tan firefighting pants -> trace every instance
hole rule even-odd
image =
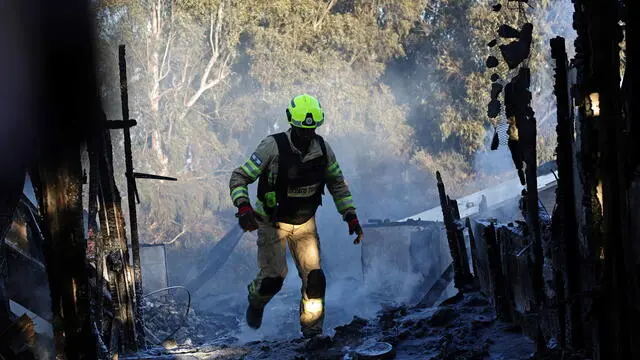
[[[260,270],[257,276],[249,285],[249,301],[251,305],[264,307],[280,289],[288,271],[286,259],[286,248],[287,242],[297,268],[299,277],[302,281],[300,309],[300,324],[304,335],[314,335],[322,332],[324,316],[324,299],[326,284],[325,278],[321,268],[319,239],[314,218],[301,225],[294,225],[282,223],[277,223],[275,227],[271,222],[261,222],[258,231],[258,263]]]

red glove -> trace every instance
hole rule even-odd
[[[251,232],[258,229],[258,225],[255,213],[251,205],[246,204],[239,207],[236,216],[239,220],[239,224],[243,230]]]
[[[345,217],[345,221],[346,221],[349,227],[349,233],[350,235],[357,234],[357,238],[354,240],[354,244],[359,244],[363,236],[363,231],[356,215],[354,214],[350,214]]]

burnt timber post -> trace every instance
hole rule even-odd
[[[456,288],[460,291],[464,290],[465,285],[469,284],[469,279],[467,275],[469,272],[469,267],[468,260],[465,264],[461,255],[463,250],[466,256],[466,249],[464,246],[464,239],[462,242],[462,250],[460,247],[460,242],[458,238],[458,233],[460,232],[456,224],[450,205],[450,200],[446,194],[444,184],[440,172],[436,172],[436,177],[443,217],[446,229],[447,237],[454,270],[454,283]],[[465,272],[465,266],[467,270]]]
[[[57,339],[56,350],[59,356],[63,353],[70,359],[97,359],[97,349],[90,317],[89,284],[87,275],[86,252],[86,241],[83,233],[82,182],[82,169],[79,146],[69,148],[56,158],[48,159],[39,165],[38,182],[41,193],[41,207],[44,221],[45,253],[54,318],[61,322],[62,328],[54,324]],[[64,331],[64,343],[62,343],[60,335]]]
[[[575,84],[572,88],[572,95],[577,108],[575,129],[578,136],[574,144],[576,149],[576,168],[577,172],[576,183],[578,194],[576,199],[577,219],[579,229],[578,238],[582,263],[580,269],[582,291],[587,292],[597,291],[601,287],[600,281],[603,263],[600,257],[604,237],[602,231],[602,207],[597,195],[598,181],[596,174],[597,170],[598,151],[597,134],[595,123],[588,118],[585,99],[590,95],[587,86],[592,70],[590,30],[584,13],[585,9],[583,1],[579,0],[573,0],[575,11],[573,26],[578,34],[575,43],[576,54],[572,64],[576,71]],[[598,353],[604,351],[600,338],[606,335],[605,322],[601,316],[595,316],[589,329],[585,328],[584,338],[587,348],[594,348],[594,358],[598,358]],[[594,312],[596,304],[593,298],[585,297],[583,301],[582,313],[584,322],[587,314]]]
[[[455,238],[457,245],[458,255],[461,261],[462,275],[465,285],[471,285],[473,282],[473,276],[472,276],[469,264],[469,257],[467,251],[464,234],[464,226],[461,220],[460,215],[458,204],[455,199],[451,199],[447,196],[450,206],[450,210],[452,214],[456,230],[455,233]]]
[[[471,224],[471,220],[468,216],[465,221],[465,227],[467,228],[469,236],[470,242],[470,248],[472,256],[472,259],[473,273],[477,279],[478,270],[477,261],[475,257],[473,255],[476,251],[476,242],[475,238]],[[484,199],[484,194],[483,197]]]
[[[500,248],[497,239],[497,231],[494,223],[493,222],[484,228],[484,234],[482,234],[486,242],[489,275],[492,280],[491,283],[491,291],[493,295],[494,307],[498,318],[507,322],[513,321],[512,314],[510,308],[509,298],[507,295],[506,285],[507,287],[505,276],[503,272],[502,260],[500,254]]]
[[[109,280],[110,291],[113,299],[114,319],[110,336],[111,351],[137,350],[136,333],[134,322],[135,313],[134,308],[134,290],[133,285],[128,279],[127,274],[131,274],[126,236],[125,223],[121,206],[121,198],[114,179],[111,139],[108,129],[103,128],[95,137],[92,146],[97,155],[99,186],[98,192],[100,229],[101,242],[104,259],[97,259],[97,261],[105,261]],[[104,118],[103,123],[108,124]]]
[[[625,171],[629,151],[628,124],[623,120],[620,86],[620,49],[619,44],[622,39],[622,30],[619,24],[620,18],[619,7],[608,2],[588,1],[576,1],[576,5],[582,5],[575,17],[580,17],[587,25],[587,36],[582,38],[584,47],[591,47],[588,59],[591,65],[583,89],[587,106],[586,121],[593,122],[597,130],[597,173],[602,196],[604,264],[603,273],[603,294],[605,303],[600,343],[603,347],[597,356],[603,359],[615,358],[628,359],[640,357],[639,336],[637,327],[638,311],[631,295],[637,288],[636,265],[630,257],[633,252],[629,231],[630,217],[629,194]]]
[[[94,243],[93,261],[96,269],[95,288],[92,297],[92,301],[93,321],[101,336],[102,334],[104,300],[103,289],[105,284],[104,279],[104,249],[103,238],[100,232],[97,221],[98,207],[99,176],[98,171],[98,155],[95,150],[95,147],[90,145],[95,139],[90,139],[89,144],[87,148],[89,160],[88,221],[88,243]]]
[[[137,223],[137,213],[135,197],[137,193],[132,157],[130,126],[123,126],[127,189],[128,207],[130,222],[130,229],[132,253],[134,275],[135,293],[135,322],[138,346],[143,348],[144,344],[144,328],[142,314],[142,278],[140,256],[140,250]],[[125,50],[125,45],[119,45],[119,61],[120,81],[121,101],[123,121],[129,121],[128,95]]]
[[[552,223],[554,242],[557,247],[559,255],[560,270],[563,275],[564,293],[562,299],[572,298],[581,291],[580,280],[580,250],[578,241],[578,227],[576,219],[574,169],[574,149],[573,145],[574,127],[572,104],[569,93],[568,62],[564,38],[558,37],[551,40],[551,54],[555,62],[555,85],[554,90],[557,101],[557,117],[558,121],[557,130],[557,163],[559,176],[557,194],[556,207]],[[577,350],[584,347],[581,311],[582,303],[581,299],[576,299],[559,310],[567,316],[564,324],[560,324],[563,331],[561,345]]]

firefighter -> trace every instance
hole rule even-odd
[[[331,194],[337,209],[348,226],[350,235],[357,234],[354,243],[358,244],[363,236],[352,197],[334,153],[328,143],[314,131],[324,123],[324,112],[318,100],[310,95],[302,94],[293,98],[285,112],[291,128],[284,132],[268,136],[263,139],[255,151],[243,165],[233,171],[230,181],[230,190],[233,203],[238,209],[237,216],[241,227],[246,231],[258,230],[258,262],[260,269],[256,277],[248,286],[248,306],[246,314],[247,324],[255,330],[261,326],[264,307],[279,291],[287,274],[286,249],[288,244],[302,282],[300,309],[300,321],[303,337],[309,338],[322,333],[324,314],[324,304],[326,281],[320,262],[320,245],[315,219],[316,209],[321,205],[325,184]],[[249,200],[248,185],[257,180],[258,184],[257,198],[254,209]]]

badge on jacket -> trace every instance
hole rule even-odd
[[[298,198],[308,197],[312,196],[317,193],[319,186],[319,184],[316,184],[312,185],[295,187],[289,186],[288,188],[287,197]]]
[[[261,166],[262,164],[262,160],[258,157],[256,153],[253,153],[250,158],[252,162],[258,166]]]

